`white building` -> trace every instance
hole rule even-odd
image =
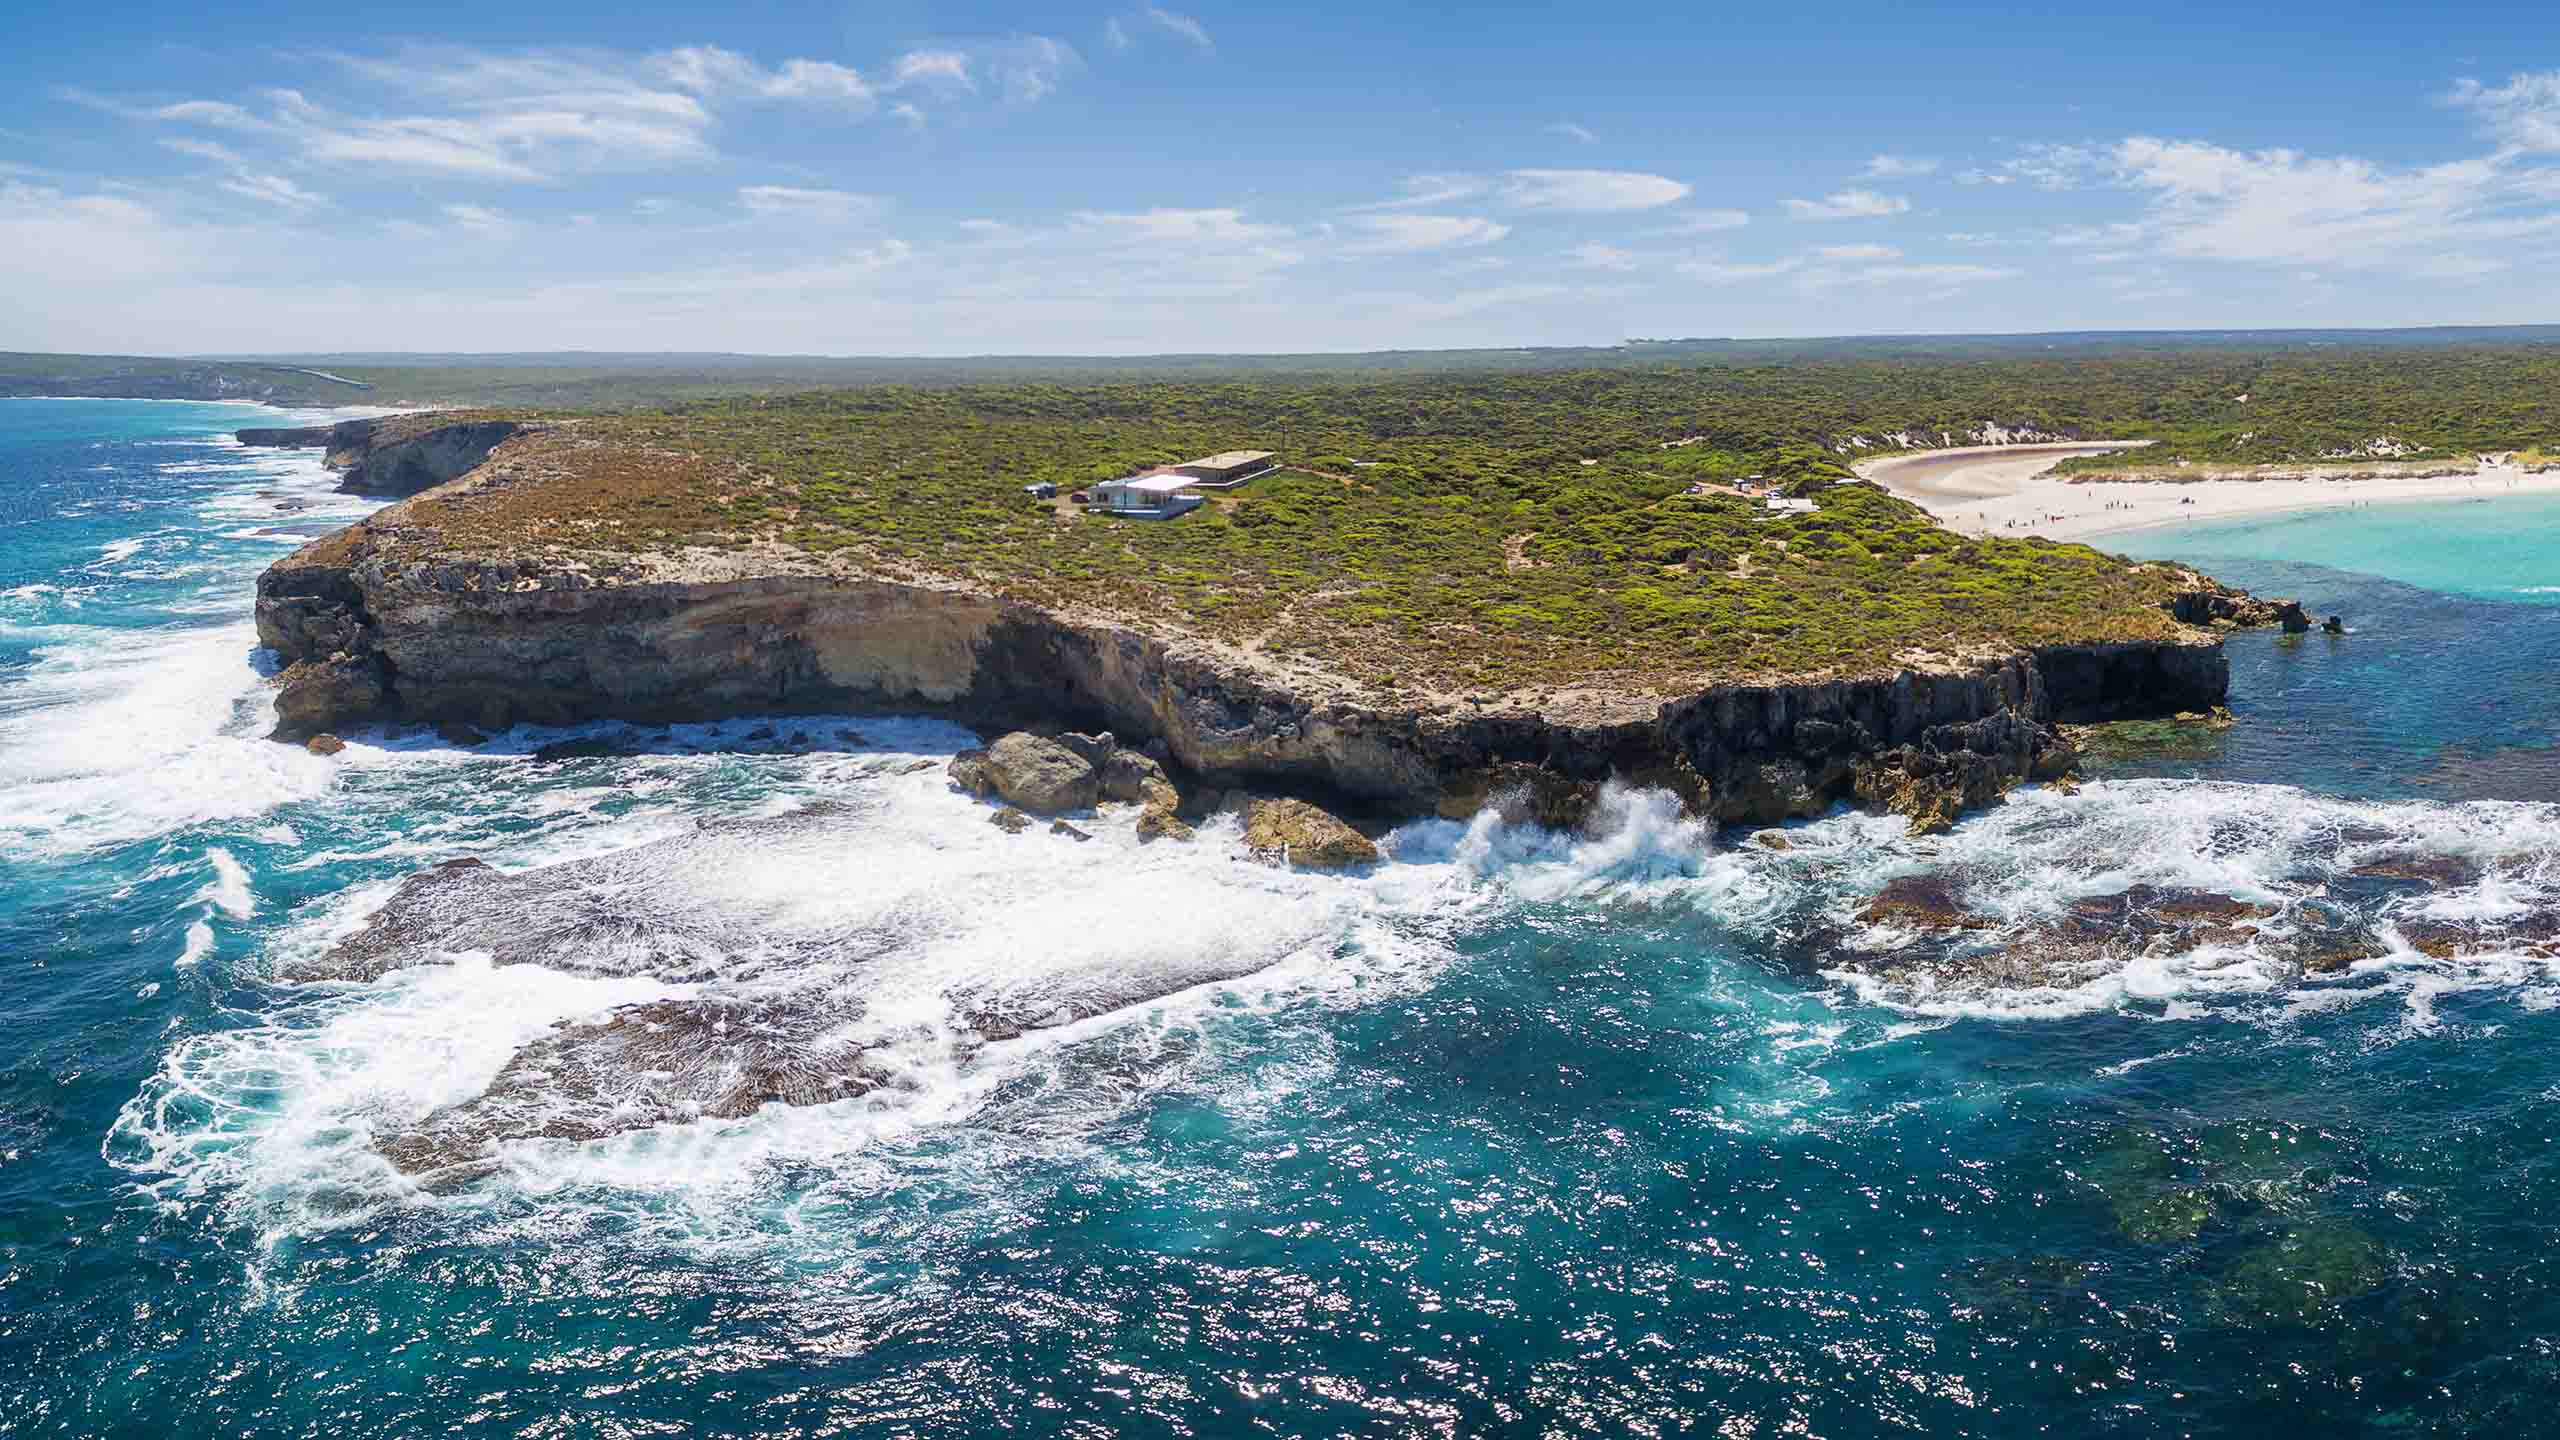
[[[1094,509],[1128,518],[1161,519],[1174,517],[1202,504],[1201,497],[1188,491],[1196,482],[1192,476],[1177,474],[1153,474],[1111,481],[1092,486],[1089,492]]]

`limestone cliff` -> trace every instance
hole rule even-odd
[[[1501,694],[1423,702],[1387,696],[1192,637],[1103,616],[1061,613],[958,584],[833,573],[797,553],[724,552],[685,560],[514,559],[441,544],[430,509],[442,491],[306,547],[261,577],[257,613],[261,639],[290,664],[278,700],[281,739],[376,718],[462,721],[485,728],[606,718],[695,719],[763,711],[924,710],[992,726],[1046,722],[1164,740],[1174,762],[1206,783],[1299,789],[1353,798],[1383,811],[1461,813],[1496,797],[1519,797],[1549,819],[1572,819],[1612,774],[1675,788],[1700,814],[1752,822],[1815,814],[1841,799],[1900,809],[1929,824],[1996,799],[2012,783],[2069,767],[2058,722],[2209,708],[2224,699],[2228,672],[2218,639],[2199,629],[2175,641],[2058,646],[2007,654],[1919,657],[1869,675],[1731,683],[1531,704]]]
[[[430,413],[355,419],[329,426],[282,428],[244,428],[234,433],[242,445],[276,448],[324,448],[328,467],[343,472],[340,493],[402,499],[463,476],[482,463],[502,443],[533,428],[514,420],[448,416]]]

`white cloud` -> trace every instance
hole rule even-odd
[[[712,116],[702,99],[679,88],[664,88],[649,66],[531,53],[499,56],[436,48],[389,59],[334,56],[337,65],[364,83],[365,98],[415,104],[412,112],[341,113],[292,90],[268,89],[263,116],[229,101],[189,100],[151,112],[160,120],[270,138],[305,164],[365,166],[463,178],[529,181],[580,171],[692,162],[709,157]],[[713,76],[729,52],[703,51],[681,68]],[[787,67],[765,78],[787,90],[818,83]]]
[[[1008,102],[1024,105],[1037,103],[1055,92],[1066,76],[1081,66],[1081,56],[1063,41],[1035,34],[1016,34],[990,47],[987,59]]]
[[[1714,257],[1697,257],[1676,267],[1681,274],[1710,285],[1736,285],[1767,281],[1797,296],[1812,297],[1843,291],[1882,288],[1940,298],[1973,285],[2014,277],[2016,272],[2007,268],[1967,264],[1904,261],[1900,251],[1883,245],[1854,244],[1820,247],[1805,253],[1761,262],[1736,262]]]
[[[927,119],[923,111],[910,102],[899,101],[892,104],[889,111],[893,117],[908,125],[913,130],[920,131],[927,127]]]
[[[1074,225],[1088,231],[1102,230],[1117,232],[1133,240],[1161,244],[1257,244],[1286,238],[1289,232],[1283,227],[1245,221],[1241,211],[1233,208],[1181,208],[1161,207],[1137,212],[1076,211],[1070,218]]]
[[[2473,79],[2459,80],[2448,98],[2452,103],[2482,113],[2492,134],[2504,144],[2528,152],[2560,152],[2560,70],[2515,74],[2503,85],[2488,87]]]
[[[939,84],[965,90],[975,90],[970,58],[965,52],[949,49],[913,51],[901,56],[894,65],[888,87],[895,90],[919,83]]]
[[[1726,231],[1747,226],[1750,220],[1749,213],[1739,209],[1719,208],[1685,213],[1671,217],[1669,223],[1646,231],[1649,235],[1670,237],[1698,235]]]
[[[1581,169],[1517,169],[1506,172],[1501,190],[1502,198],[1521,208],[1594,213],[1655,208],[1685,199],[1693,189],[1687,183],[1648,173]]]
[[[749,213],[761,216],[794,216],[829,222],[841,222],[869,212],[877,206],[872,197],[841,190],[770,185],[742,186],[738,191],[739,202]]]
[[[323,197],[304,189],[289,178],[242,169],[217,182],[222,189],[244,197],[258,200],[296,211],[314,209],[326,203]]]
[[[1624,272],[1637,269],[1638,256],[1630,250],[1598,242],[1585,242],[1569,249],[1566,253],[1567,260],[1576,267]]]
[[[1862,179],[1899,179],[1923,177],[1938,172],[1942,163],[1936,158],[1906,156],[1892,153],[1878,153],[1869,160],[1862,171]]]
[[[1480,247],[1498,242],[1509,233],[1509,227],[1486,218],[1426,214],[1388,213],[1359,216],[1350,223],[1364,234],[1349,245],[1349,254],[1401,254],[1449,248]]]
[[[470,233],[485,237],[502,237],[511,233],[515,228],[514,222],[502,213],[484,206],[464,203],[454,203],[441,206],[441,212],[453,225]]]
[[[1481,177],[1462,174],[1425,174],[1407,177],[1401,184],[1403,193],[1395,198],[1348,207],[1344,213],[1356,214],[1397,209],[1424,208],[1472,198],[1484,194],[1489,186]]]
[[[2211,260],[2370,270],[2395,269],[2454,279],[2502,266],[2485,252],[2518,240],[2560,232],[2560,215],[2536,193],[2537,178],[2549,172],[2515,169],[2509,156],[2496,155],[2413,168],[2394,168],[2351,156],[2321,157],[2287,149],[2244,151],[2202,142],[2133,137],[2113,147],[2109,157],[2116,183],[2141,193],[2148,209],[2137,221],[2062,231],[2057,238],[2070,246]]]
[[[1130,19],[1175,36],[1204,51],[1214,49],[1213,40],[1205,26],[1192,16],[1153,5],[1143,5],[1131,13]],[[1128,30],[1120,28],[1115,43],[1124,48],[1129,42]],[[1111,24],[1118,26],[1116,18]]]
[[[771,65],[717,45],[693,45],[644,54],[579,51],[483,52],[448,46],[420,47],[371,56],[329,54],[332,67],[359,83],[337,104],[318,102],[297,89],[268,88],[252,102],[206,98],[141,109],[78,94],[86,103],[179,127],[220,130],[248,147],[261,138],[300,165],[355,166],[453,178],[519,182],[555,180],[578,173],[698,164],[716,158],[711,136],[723,108],[749,104],[797,104],[854,115],[869,114],[885,93],[914,87],[955,94],[976,90],[983,70],[1010,100],[1025,104],[1047,96],[1076,61],[1072,50],[1043,36],[1016,35],[975,50],[947,46],[914,50],[897,57],[877,84],[850,67],[827,60],[793,57]],[[923,111],[904,101],[891,112],[911,126],[922,122]]]
[[[214,183],[224,191],[294,211],[310,210],[326,204],[325,198],[308,190],[286,177],[254,170],[240,154],[222,143],[186,137],[167,137],[159,143],[170,151],[210,161],[220,166],[227,172]]]
[[[1988,246],[2002,243],[2000,236],[1993,232],[1950,232],[1941,237],[1949,243],[1970,246]]]
[[[188,122],[241,131],[271,131],[278,128],[275,122],[262,119],[241,106],[227,102],[199,100],[164,105],[151,112],[158,119]]]
[[[1907,199],[1864,189],[1853,188],[1841,190],[1818,200],[1792,198],[1785,201],[1786,208],[1795,219],[1820,221],[1878,217],[1905,212],[1910,208]]]
[[[874,90],[854,69],[830,62],[794,58],[771,70],[734,51],[708,45],[676,48],[651,57],[653,67],[681,89],[708,99],[740,96],[773,100],[803,100],[866,106],[874,100]]]
[[[1735,284],[1784,276],[1800,268],[1802,261],[1792,257],[1766,262],[1737,262],[1708,257],[1697,257],[1680,263],[1673,268],[1682,275],[1713,285]]]
[[[1599,137],[1590,129],[1580,124],[1568,121],[1558,121],[1544,127],[1544,131],[1584,144],[1596,143]]]
[[[181,137],[163,139],[159,142],[162,147],[177,153],[189,155],[231,166],[243,164],[243,158],[235,151],[217,142]]]
[[[2101,149],[2071,144],[2036,143],[2020,146],[2015,154],[1993,166],[1968,168],[1954,177],[1959,184],[2005,186],[2023,182],[2041,190],[2056,191],[2078,188],[2104,178],[2108,158]]]

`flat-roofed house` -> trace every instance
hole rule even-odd
[[[1270,468],[1275,460],[1274,452],[1258,450],[1234,450],[1196,459],[1173,467],[1177,472],[1207,483],[1213,488],[1225,488]]]
[[[1177,516],[1204,503],[1199,495],[1188,492],[1198,482],[1187,474],[1151,474],[1104,482],[1090,487],[1092,509],[1128,518],[1161,519]]]

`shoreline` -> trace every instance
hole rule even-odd
[[[1948,528],[1971,535],[2030,535],[2073,542],[2133,530],[2155,530],[2191,523],[2270,517],[2339,507],[2560,494],[2560,470],[2532,473],[2514,465],[2479,465],[2459,474],[2358,479],[2205,479],[2177,482],[2092,480],[2075,484],[2046,477],[2053,466],[2069,456],[2115,450],[2146,442],[2094,441],[2073,445],[1967,448],[1882,457],[1856,466],[1859,476],[1925,509]]]

